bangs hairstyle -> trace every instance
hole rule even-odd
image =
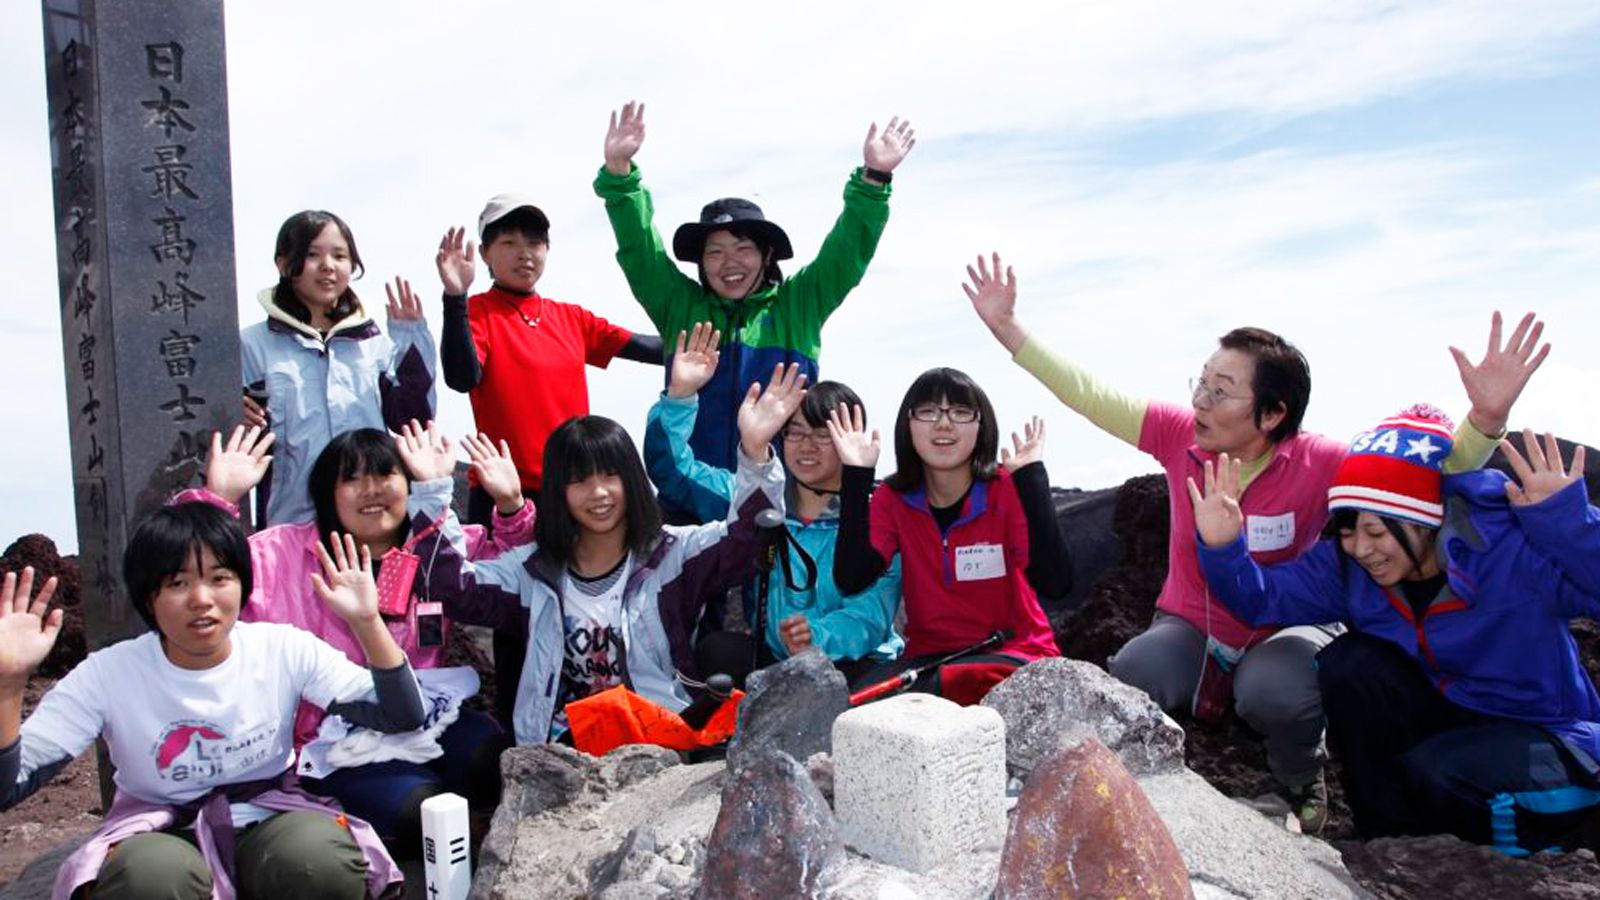
[[[851,409],[861,405],[864,425],[866,420],[866,410],[859,397],[852,389],[840,382],[825,380],[816,383],[809,388],[801,403],[799,410],[800,417],[814,428],[825,428],[830,414],[842,404]]]
[[[911,436],[911,410],[926,403],[971,406],[979,411],[978,431],[970,465],[974,480],[986,481],[996,477],[999,433],[992,405],[983,390],[965,373],[952,368],[940,367],[926,371],[913,382],[903,399],[894,428],[894,445],[897,470],[884,481],[894,489],[903,493],[920,488],[924,482],[923,464],[915,449]]]
[[[590,415],[568,419],[553,432],[546,443],[534,534],[541,552],[566,566],[582,533],[572,515],[566,499],[566,487],[596,474],[617,475],[621,479],[625,502],[625,544],[631,552],[641,552],[649,547],[661,530],[661,512],[633,440],[619,423],[601,416]]]
[[[543,216],[530,207],[523,206],[516,209],[498,219],[484,228],[480,243],[485,247],[491,244],[502,234],[511,233],[519,234],[528,240],[549,246],[549,229]]]
[[[392,435],[380,429],[364,428],[344,432],[334,438],[315,459],[308,478],[308,492],[315,510],[318,531],[325,543],[334,531],[344,532],[350,529],[338,520],[334,493],[340,483],[369,474],[385,476],[398,472],[405,477],[409,488],[411,480]],[[403,520],[399,537],[403,539],[410,528],[409,516]]]
[[[151,603],[167,577],[180,571],[192,560],[203,556],[202,549],[209,549],[219,565],[231,570],[239,577],[241,589],[241,608],[248,603],[253,587],[250,550],[245,534],[237,518],[210,503],[192,502],[165,507],[154,512],[139,525],[128,542],[123,559],[123,577],[133,609],[152,631],[158,630]]]
[[[337,227],[349,249],[353,280],[364,274],[364,267],[351,230],[347,224],[335,214],[321,210],[307,210],[295,214],[285,221],[278,232],[273,261],[285,260],[286,270],[273,290],[273,300],[278,307],[308,325],[311,320],[310,311],[295,293],[291,281],[303,272],[312,243],[330,223]],[[338,321],[353,313],[359,304],[353,289],[348,287],[328,314],[333,321]]]
[[[1412,524],[1425,531],[1438,531],[1417,523],[1407,523],[1395,518],[1374,513],[1400,546],[1415,570],[1420,571],[1423,565],[1422,554],[1432,552],[1432,548],[1419,548],[1415,546],[1411,534],[1404,526]],[[1354,531],[1357,527],[1357,520],[1362,510],[1343,508],[1331,511],[1328,522],[1322,531],[1322,537],[1332,539],[1340,557],[1349,558],[1343,548],[1341,539],[1343,531]]]
[[[1254,373],[1251,386],[1254,397],[1254,421],[1258,429],[1264,417],[1281,407],[1285,414],[1283,420],[1267,435],[1270,441],[1278,443],[1296,435],[1300,430],[1311,392],[1311,379],[1308,362],[1299,349],[1277,334],[1260,328],[1242,327],[1231,331],[1219,338],[1219,347],[1244,353],[1254,359]]]

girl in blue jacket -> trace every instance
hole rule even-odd
[[[1527,459],[1505,447],[1520,484],[1491,469],[1441,477],[1440,466],[1450,451],[1451,423],[1430,407],[1414,407],[1356,438],[1329,491],[1329,535],[1295,561],[1263,569],[1252,560],[1240,535],[1238,462],[1224,457],[1206,468],[1204,493],[1191,481],[1201,563],[1212,591],[1247,623],[1285,625],[1342,620],[1352,628],[1316,657],[1331,750],[1341,763],[1346,796],[1362,838],[1446,832],[1517,855],[1549,848],[1589,845],[1584,833],[1600,800],[1600,697],[1583,667],[1567,623],[1572,617],[1600,615],[1600,514],[1586,501],[1581,448],[1567,470],[1552,436],[1541,446],[1526,432]]]

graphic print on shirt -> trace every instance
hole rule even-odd
[[[161,779],[177,783],[226,781],[230,774],[248,770],[272,755],[276,748],[277,723],[266,723],[240,736],[229,736],[219,724],[207,720],[187,719],[170,723],[161,731],[152,748],[157,773]]]
[[[564,617],[565,647],[562,676],[568,687],[569,697],[577,699],[622,683],[624,675],[622,634],[616,626],[591,618],[569,614]]]

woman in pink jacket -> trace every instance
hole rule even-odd
[[[249,537],[255,581],[250,600],[241,613],[243,620],[288,623],[311,632],[358,662],[360,646],[352,632],[312,592],[310,574],[318,570],[317,548],[332,532],[347,532],[371,551],[378,573],[384,623],[416,671],[440,667],[448,625],[436,603],[427,602],[427,561],[419,559],[412,573],[411,550],[426,534],[412,534],[413,521],[434,521],[449,510],[454,480],[434,475],[450,468],[429,463],[421,477],[393,436],[375,429],[359,429],[336,436],[316,459],[307,481],[316,520],[269,527]],[[443,754],[423,763],[397,759],[336,768],[302,751],[298,770],[311,790],[340,799],[347,810],[372,823],[398,857],[416,855],[420,841],[420,803],[447,790],[465,795],[475,809],[491,809],[499,800],[498,757],[512,741],[489,716],[462,707],[458,718],[437,737]],[[506,450],[479,436],[462,439],[481,483],[497,504],[492,539],[482,526],[464,526],[470,556],[485,560],[532,539],[534,507],[523,499],[517,471]],[[238,428],[224,446],[220,433],[213,437],[205,491],[186,491],[174,501],[205,500],[236,512],[238,501],[259,481],[271,460],[272,434]],[[295,746],[301,750],[315,739],[324,716],[321,710],[302,704],[295,721]],[[451,453],[448,443],[414,422],[404,429],[407,443],[432,456]]]

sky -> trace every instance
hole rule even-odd
[[[1492,311],[1540,313],[1554,349],[1514,412],[1512,423],[1600,445],[1600,312],[1600,6],[1589,0],[1482,0],[1054,3],[760,4],[393,2],[377,5],[280,0],[225,5],[240,324],[262,318],[254,294],[275,280],[271,245],[280,222],[302,208],[329,208],[350,222],[369,272],[356,290],[381,309],[383,280],[402,274],[420,288],[436,335],[440,319],[433,251],[447,226],[472,224],[487,197],[507,190],[534,194],[552,221],[552,254],[539,290],[641,331],[651,329],[620,274],[602,204],[591,192],[609,111],[632,99],[646,102],[647,139],[637,159],[666,235],[717,196],[750,197],[791,235],[798,263],[810,259],[834,218],[869,124],[897,114],[914,122],[918,145],[896,173],[890,221],[868,274],[823,330],[822,375],[852,385],[884,429],[913,377],[937,364],[963,368],[988,390],[1006,432],[1037,413],[1047,421],[1047,464],[1053,484],[1098,489],[1155,469],[1154,461],[1087,424],[1013,363],[978,321],[960,287],[975,255],[998,250],[1018,274],[1018,317],[1047,344],[1126,393],[1181,403],[1220,334],[1241,324],[1265,327],[1292,339],[1311,360],[1314,387],[1305,427],[1343,440],[1406,404],[1429,400],[1461,417],[1467,407],[1447,346],[1481,356]],[[0,3],[0,165],[10,176],[0,228],[0,265],[13,282],[0,301],[0,543],[38,531],[75,550],[39,4]],[[590,375],[591,406],[640,434],[661,370],[621,360]],[[440,384],[440,422],[453,435],[472,428],[467,400]]]

